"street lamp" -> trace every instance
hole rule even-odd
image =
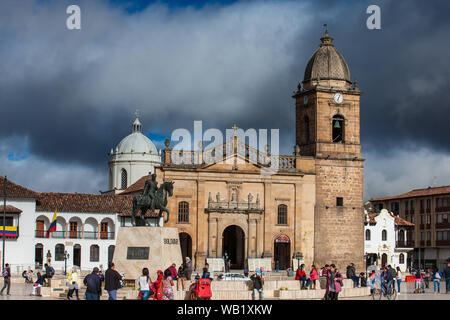
[[[303,258],[303,256],[301,252],[297,252],[295,257],[296,257],[298,264],[298,269],[300,265],[300,260],[304,259]]]
[[[64,275],[66,275],[67,265],[67,260],[69,259],[70,255],[71,254],[67,253],[66,249],[64,252],[64,258],[65,264]]]

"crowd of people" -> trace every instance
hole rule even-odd
[[[186,257],[184,262],[177,268],[175,262],[164,271],[158,270],[155,276],[155,281],[152,281],[148,268],[142,268],[142,275],[136,280],[139,287],[139,299],[144,300],[173,300],[175,282],[177,291],[186,289],[186,280],[191,280],[192,272],[192,263],[190,258]],[[300,264],[296,272],[295,280],[300,281],[300,290],[315,290],[319,279],[326,279],[325,295],[323,299],[328,300],[337,300],[343,286],[343,275],[334,264],[326,265],[319,270],[313,264],[307,274],[304,264]],[[377,288],[385,287],[388,293],[393,286],[397,285],[397,293],[401,294],[401,283],[406,280],[403,273],[399,267],[394,268],[389,264],[377,270],[373,270],[366,276],[363,271],[357,275],[355,266],[352,262],[346,269],[346,278],[352,280],[354,287],[370,287],[372,292]],[[116,271],[114,263],[110,262],[105,274],[96,267],[84,278],[83,283],[86,287],[85,300],[99,300],[102,293],[102,288],[108,292],[108,300],[117,300],[117,290],[125,286],[123,279],[124,275]],[[434,293],[440,293],[441,281],[445,280],[445,292],[450,293],[450,262],[442,272],[437,268],[430,268],[424,271],[419,270],[413,273],[415,285],[414,293],[423,293],[433,281]],[[27,270],[22,273],[25,283],[33,284],[33,289],[31,295],[40,295],[40,287],[50,283],[56,271],[50,265],[45,264],[43,273]],[[251,277],[253,292],[253,299],[264,299],[264,279],[265,269],[257,268],[255,273]],[[72,268],[67,277],[66,285],[68,286],[67,299],[72,299],[74,294],[79,301],[80,276],[76,268]],[[6,290],[7,295],[10,295],[11,279],[11,269],[7,262],[2,272],[4,283],[0,296]],[[213,280],[210,273],[208,263],[205,263],[201,277],[197,274],[195,281],[201,278]]]

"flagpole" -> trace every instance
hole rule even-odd
[[[5,263],[5,233],[6,215],[6,191],[7,177],[5,174],[4,185],[4,197],[3,216],[3,238],[2,257],[2,270],[4,269]]]

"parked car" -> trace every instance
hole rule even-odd
[[[229,272],[230,273],[225,273],[219,274],[217,278],[218,280],[239,281],[249,281],[250,279],[250,278],[245,276],[245,275],[237,273],[233,273]]]

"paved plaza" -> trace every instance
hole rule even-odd
[[[11,287],[11,295],[7,296],[5,292],[4,295],[0,295],[0,301],[9,300],[63,300],[64,298],[45,297],[31,296],[30,294],[32,291],[32,285],[23,283],[13,283]],[[416,294],[412,293],[413,289],[412,284],[403,284],[406,285],[401,288],[405,291],[399,295],[398,294],[397,300],[450,300],[450,293],[446,294],[447,293],[434,294],[432,286],[430,284],[430,288],[425,290],[427,291],[423,294]],[[372,296],[364,296],[366,297],[346,298],[340,298],[340,300],[372,300]],[[441,289],[444,289],[442,292],[446,292],[441,283]],[[80,298],[84,300],[84,296],[80,295]],[[384,296],[381,300],[387,300]]]

